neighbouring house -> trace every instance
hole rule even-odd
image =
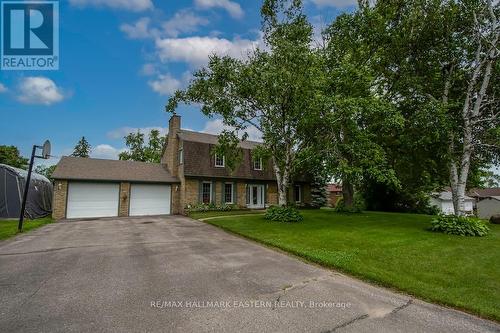
[[[438,208],[441,213],[448,215],[454,214],[454,208],[452,198],[452,193],[449,191],[441,191],[443,192],[432,193],[430,200],[430,205]],[[468,214],[474,214],[474,207],[475,199],[465,195],[465,212]]]
[[[188,207],[201,204],[226,205],[233,205],[239,208],[262,209],[278,203],[277,185],[272,163],[254,158],[252,152],[261,143],[249,141],[241,141],[242,161],[233,173],[227,168],[225,156],[216,156],[211,152],[218,141],[218,136],[204,133],[189,131],[181,129],[181,116],[173,115],[169,122],[169,132],[161,163],[149,163],[85,158],[63,157],[53,173],[55,181],[54,194],[54,210],[53,215],[55,219],[121,216],[136,216],[174,214],[184,214]],[[293,182],[289,192],[289,200],[299,205],[309,205],[311,199],[309,182],[304,178]]]
[[[476,203],[477,211],[477,216],[484,219],[489,219],[494,215],[500,214],[500,196],[492,196],[484,198]]]
[[[343,197],[342,191],[342,187],[340,185],[334,184],[328,184],[327,187],[327,203],[328,207],[335,207],[340,199]]]
[[[476,199],[476,212],[479,218],[489,219],[493,215],[500,214],[500,188],[475,188],[469,191],[468,195]]]

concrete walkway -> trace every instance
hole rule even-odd
[[[229,234],[215,227],[183,217],[149,217],[141,218],[107,219],[56,223],[0,244],[0,332],[278,332],[500,332],[498,324],[457,311],[419,301],[301,261],[297,259]]]

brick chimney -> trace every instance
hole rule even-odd
[[[174,114],[169,121],[169,130],[167,139],[168,141],[164,156],[162,162],[166,164],[169,171],[173,176],[178,176],[178,168],[179,164],[178,157],[179,143],[178,134],[180,130],[181,126],[181,116]]]

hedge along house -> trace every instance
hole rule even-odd
[[[252,151],[261,143],[243,140],[239,145],[243,153],[242,161],[232,173],[226,166],[225,156],[215,156],[212,152],[218,141],[218,136],[204,133],[181,130],[181,116],[173,115],[169,122],[169,132],[160,164],[128,161],[104,160],[85,158],[63,157],[52,175],[55,180],[54,195],[54,219],[172,214],[184,214],[188,207],[202,204],[225,205],[233,205],[239,208],[262,209],[278,203],[277,184],[272,163],[254,158]],[[289,201],[299,205],[309,205],[311,200],[309,183],[304,180],[293,182],[289,192]]]

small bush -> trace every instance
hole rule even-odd
[[[299,222],[303,220],[303,217],[297,209],[293,207],[287,207],[271,206],[266,212],[264,218],[268,220],[275,221],[284,222],[288,223]]]
[[[489,230],[488,226],[481,220],[477,218],[471,217],[460,216],[450,215],[439,215],[431,221],[432,226],[430,230],[437,232],[442,232],[448,234],[458,235],[465,236],[476,236],[480,237],[484,236],[488,234]]]

